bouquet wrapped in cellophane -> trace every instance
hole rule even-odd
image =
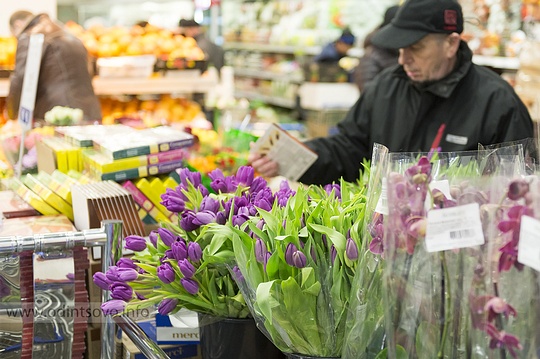
[[[384,288],[385,292],[387,347],[388,357],[431,358],[494,358],[488,348],[493,345],[513,356],[519,346],[510,340],[506,343],[490,341],[487,336],[496,334],[488,324],[493,320],[485,300],[490,298],[478,294],[493,286],[493,278],[483,271],[489,268],[493,215],[500,214],[501,192],[494,190],[494,181],[524,173],[523,159],[517,146],[487,151],[478,151],[467,153],[436,153],[427,155],[398,153],[390,154],[387,177],[388,187],[388,215],[384,216],[384,232],[383,251],[385,262]]]

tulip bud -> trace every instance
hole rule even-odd
[[[264,264],[265,262],[266,254],[267,250],[266,245],[260,238],[258,238],[255,243],[255,255],[257,262]]]
[[[109,290],[109,286],[111,282],[109,280],[104,273],[100,272],[96,272],[93,276],[93,282],[100,288],[104,290]]]
[[[180,281],[182,285],[188,293],[192,294],[193,295],[197,294],[199,290],[199,286],[197,282],[195,280],[187,278],[182,278]]]
[[[189,260],[185,259],[178,261],[179,268],[181,272],[184,276],[186,278],[192,278],[196,271],[196,269]]]
[[[210,223],[214,223],[216,219],[216,214],[210,211],[206,210],[198,212],[197,212],[193,221],[193,224],[200,226],[209,224]]]
[[[116,266],[120,268],[129,268],[137,270],[138,268],[138,267],[132,259],[124,257],[122,257],[117,261]]]
[[[125,241],[125,248],[137,252],[143,251],[146,247],[147,244],[145,239],[143,237],[135,235],[131,235],[127,237],[126,237],[124,241]]]
[[[358,248],[356,244],[353,239],[349,237],[347,240],[346,247],[346,254],[348,258],[349,259],[353,261],[357,260],[358,258],[359,253],[358,252]]]
[[[158,306],[158,313],[162,315],[167,315],[175,309],[178,303],[178,300],[176,299],[167,298],[167,299],[162,300]]]
[[[125,301],[121,300],[110,300],[101,304],[101,309],[104,315],[115,315],[120,313],[124,311],[126,305]]]
[[[237,171],[235,178],[238,184],[241,184],[245,186],[249,186],[252,184],[254,176],[254,171],[253,167],[249,166],[240,166]]]
[[[191,261],[196,263],[197,262],[201,260],[202,256],[202,250],[200,246],[197,242],[190,242],[188,245],[188,256]]]
[[[169,263],[165,263],[157,267],[157,275],[160,280],[165,284],[172,283],[176,277],[174,271],[172,267]]]
[[[117,272],[118,278],[119,281],[126,282],[133,281],[137,279],[138,277],[138,271],[134,269],[130,268],[118,268]]]
[[[184,240],[180,240],[175,242],[174,242],[171,247],[172,254],[173,258],[179,261],[187,258],[188,255],[187,250],[187,246]]]
[[[158,234],[164,244],[169,247],[171,246],[174,241],[175,243],[176,237],[170,230],[163,228],[158,228]]]
[[[306,265],[307,258],[306,257],[301,251],[297,251],[293,253],[293,262],[295,267],[300,268],[304,268]]]
[[[187,211],[183,213],[182,212],[182,217],[180,221],[180,227],[186,231],[191,232],[199,228],[201,226],[194,223],[196,216],[194,212],[192,211]]]
[[[234,266],[233,268],[233,272],[235,276],[235,280],[238,281],[243,281],[244,279],[244,278],[238,266]]]
[[[297,250],[297,248],[293,243],[289,243],[286,248],[285,255],[285,259],[286,263],[290,265],[290,266],[294,266],[293,255]]]
[[[122,282],[115,282],[110,285],[110,294],[113,299],[119,299],[124,301],[128,301],[131,300],[133,293],[133,289],[128,285]]]
[[[158,231],[156,230],[152,230],[149,235],[149,239],[151,243],[152,243],[154,247],[157,247],[157,245]]]

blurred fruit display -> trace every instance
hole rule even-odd
[[[148,127],[181,122],[189,122],[200,116],[204,116],[200,105],[194,101],[184,98],[176,98],[167,94],[159,96],[142,97],[144,96],[106,97],[100,98],[103,117],[102,124],[112,124],[131,120],[136,122],[140,122],[141,126]]]
[[[67,21],[66,25],[70,31],[78,37],[85,45],[90,55],[97,58],[101,57],[154,55],[159,58],[168,55],[175,58],[183,58],[195,61],[201,61],[205,59],[205,53],[198,47],[196,42],[193,38],[173,33],[171,30],[163,29],[149,24],[144,27],[137,25],[132,26],[131,28],[119,26],[110,27],[108,28],[101,25],[95,25],[87,29],[72,21]]]
[[[15,37],[0,37],[0,70],[13,70],[15,63],[15,56],[16,52],[17,42]],[[6,76],[0,76],[1,77],[8,77]]]

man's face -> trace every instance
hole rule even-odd
[[[399,62],[403,67],[408,77],[413,81],[419,83],[438,80],[449,74],[453,69],[455,62],[455,54],[457,50],[455,43],[455,34],[450,35],[440,34],[429,34],[416,43],[408,47],[399,49]]]

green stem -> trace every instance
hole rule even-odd
[[[444,348],[448,332],[448,320],[445,314],[445,305],[450,312],[451,308],[451,296],[446,294],[450,292],[450,285],[449,281],[445,281],[449,276],[448,268],[444,251],[443,250],[440,254],[442,276],[441,281],[442,286],[441,291],[441,305],[442,303],[441,311],[442,329],[441,340],[439,350],[437,356],[439,358],[444,358]]]
[[[462,249],[458,254],[458,262],[457,285],[456,292],[454,296],[455,300],[453,314],[454,312],[453,321],[453,336],[452,341],[453,345],[452,356],[454,358],[458,358],[459,354],[458,353],[462,336],[460,332],[461,320],[461,308],[463,292],[464,269],[463,266],[464,257]]]

